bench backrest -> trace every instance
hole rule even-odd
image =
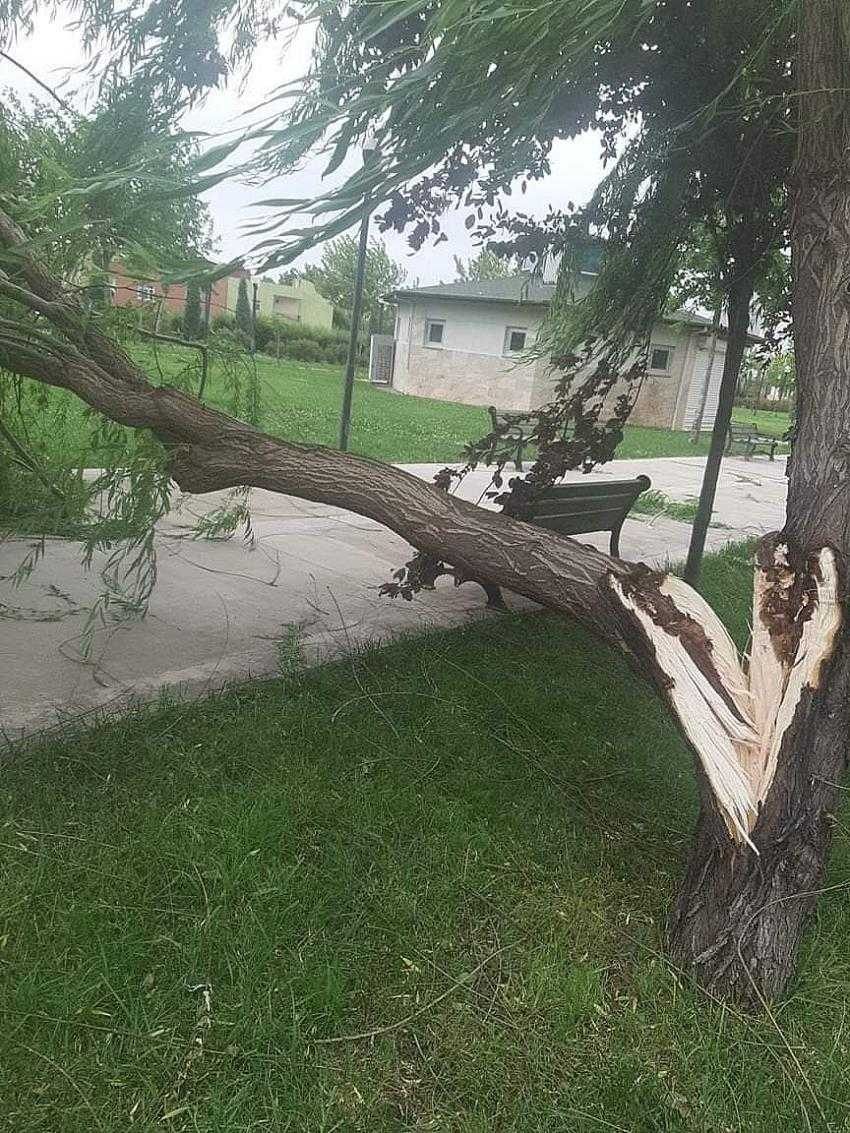
[[[518,410],[499,409],[491,405],[488,410],[494,430],[504,426],[530,426],[536,423],[538,415],[537,411],[531,410],[526,411]]]
[[[617,530],[623,522],[637,497],[652,485],[647,476],[640,476],[635,479],[603,482],[577,483],[552,486],[531,501],[522,518],[539,526],[567,535]]]
[[[758,431],[756,425],[745,425],[733,423],[729,427],[729,434],[733,437],[738,437],[745,438],[754,435]]]

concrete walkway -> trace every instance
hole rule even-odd
[[[75,716],[122,708],[139,699],[153,699],[163,688],[196,696],[234,681],[274,673],[283,654],[290,664],[295,648],[304,663],[325,659],[360,644],[431,627],[452,626],[486,615],[480,589],[472,584],[455,590],[448,579],[436,592],[420,594],[412,603],[378,598],[377,589],[411,554],[404,541],[372,522],[345,511],[263,491],[253,491],[251,505],[256,547],[250,551],[239,538],[215,543],[192,540],[190,532],[198,516],[221,503],[217,495],[187,498],[161,526],[158,539],[158,580],[146,619],[121,626],[98,624],[90,656],[80,655],[80,638],[89,608],[103,590],[99,574],[107,556],[97,556],[91,572],[81,569],[78,545],[49,539],[46,555],[28,581],[17,587],[0,581],[0,727],[9,740]],[[724,526],[711,529],[710,547],[781,527],[785,495],[784,460],[726,460],[722,472],[716,517]],[[621,541],[622,556],[657,563],[681,560],[687,547],[690,527],[670,520],[636,517],[626,522]],[[616,461],[591,477],[600,480],[648,474],[656,487],[679,501],[697,495],[704,464],[703,458]],[[0,545],[0,578],[12,574],[35,541],[8,539]],[[464,482],[461,494],[476,500],[489,484],[489,474],[479,471]],[[408,470],[430,480],[439,465],[410,465]],[[605,535],[586,540],[606,548]]]

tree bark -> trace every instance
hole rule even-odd
[[[792,975],[803,928],[822,889],[841,774],[845,770],[850,739],[850,646],[846,621],[837,648],[820,688],[804,694],[780,750],[776,775],[751,835],[759,853],[731,842],[709,805],[703,807],[686,876],[669,921],[670,954],[715,994],[757,1004],[781,993]],[[827,544],[835,551],[846,605],[847,564],[850,558],[850,298],[847,269],[850,258],[850,31],[845,0],[802,0],[798,45],[800,141],[791,193],[794,288],[793,314],[798,384],[798,435],[791,472],[784,538],[804,556]]]

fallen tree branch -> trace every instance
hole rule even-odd
[[[29,341],[5,320],[0,322],[0,365],[37,381],[70,391],[117,424],[152,430],[167,448],[170,475],[185,492],[203,493],[240,486],[261,488],[343,508],[375,520],[401,536],[419,551],[448,562],[461,573],[516,592],[579,622],[597,637],[626,651],[665,697],[702,768],[719,818],[717,835],[748,843],[774,776],[783,737],[806,693],[817,687],[822,669],[831,657],[843,623],[835,559],[828,547],[813,558],[778,559],[779,540],[764,540],[774,557],[760,560],[756,598],[756,663],[749,673],[718,617],[698,594],[677,578],[608,556],[587,545],[457,498],[394,466],[319,446],[299,444],[274,437],[208,406],[177,388],[152,386],[146,376],[30,254],[21,230],[0,210],[0,245],[13,250],[23,284],[9,284],[33,294],[27,308],[37,311],[70,341],[55,345],[43,337]]]

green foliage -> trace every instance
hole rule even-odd
[[[750,359],[743,369],[739,382],[737,396],[739,403],[755,408],[767,409],[778,408],[786,410],[793,404],[796,397],[796,369],[793,351],[786,350],[766,358],[757,356]]]
[[[73,395],[0,370],[0,529],[36,535],[58,535],[76,540],[85,564],[97,563],[98,590],[80,639],[85,650],[97,622],[115,622],[144,615],[156,577],[155,524],[170,510],[171,492],[165,449],[152,434],[120,426],[86,409]],[[241,344],[223,334],[212,337],[208,349],[217,375],[217,403],[245,420],[257,422],[259,390],[255,371]],[[168,350],[167,359],[156,342],[140,351],[153,381],[198,391],[202,363],[197,350]],[[138,347],[138,332],[131,310],[110,307],[92,315],[130,351]],[[15,577],[25,579],[45,552],[45,543],[38,543],[34,551],[24,552]]]
[[[692,523],[697,513],[698,500],[693,497],[689,497],[684,500],[674,500],[665,493],[656,489],[649,489],[641,494],[632,505],[631,511],[656,517],[663,516],[686,523]]]
[[[272,355],[276,354],[279,346],[282,355],[288,354],[288,344],[297,339],[314,341],[324,352],[336,356],[337,349],[347,343],[347,335],[339,330],[316,327],[279,318],[259,315],[256,321],[256,344],[258,350]],[[233,325],[233,320],[225,318],[216,320],[216,325]]]
[[[252,342],[254,333],[252,305],[248,295],[246,278],[242,277],[239,281],[237,299],[235,311],[235,325],[237,329],[243,336],[246,342]]]
[[[198,341],[202,335],[202,316],[200,287],[197,280],[192,279],[187,282],[185,304],[182,316],[182,336],[189,341]]]
[[[303,271],[303,277],[311,281],[321,295],[335,306],[349,314],[352,308],[356,273],[357,243],[354,237],[346,235],[324,246],[319,264],[306,267]],[[378,327],[381,317],[381,298],[402,284],[405,276],[404,270],[390,258],[382,241],[373,238],[368,247],[364,280],[364,325],[373,328]]]
[[[486,245],[477,255],[464,262],[459,256],[454,256],[456,274],[458,281],[475,281],[490,280],[510,277],[516,273],[511,262],[497,255]]]
[[[325,352],[322,347],[317,342],[304,338],[291,339],[287,344],[287,356],[299,361],[310,362],[317,362],[324,359]]]
[[[180,268],[201,256],[210,246],[208,210],[198,197],[184,190],[196,152],[195,143],[174,131],[172,114],[158,108],[135,86],[107,93],[89,115],[70,115],[51,105],[34,104],[29,110],[13,99],[4,102],[0,126],[0,195],[5,207],[37,242],[40,252],[58,274],[68,277],[87,271],[93,272],[93,300],[103,302],[109,266],[117,256],[140,273]],[[165,182],[173,189],[162,192]]]

